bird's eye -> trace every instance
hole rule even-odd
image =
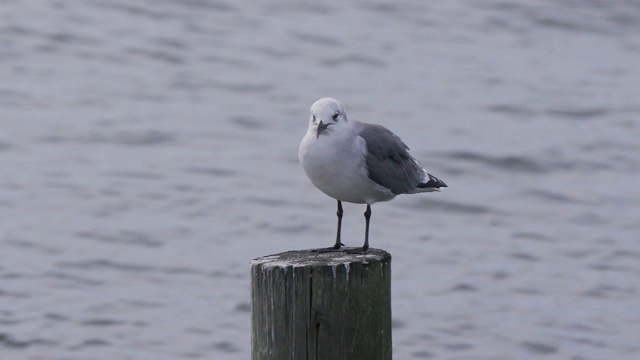
[[[335,113],[333,116],[333,121],[337,121],[338,119],[339,113]]]
[[[314,115],[312,115],[312,121],[315,125],[316,121],[316,116]]]

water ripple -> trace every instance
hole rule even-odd
[[[543,173],[548,171],[543,165],[532,159],[521,156],[491,156],[472,152],[462,151],[456,151],[445,154],[445,157],[454,160],[460,160],[479,163],[485,165],[491,166],[499,169],[517,172],[532,173]]]
[[[376,58],[365,56],[358,54],[352,54],[339,57],[329,58],[321,60],[320,64],[327,67],[335,67],[345,65],[362,65],[380,68],[386,67],[386,63]]]
[[[457,203],[456,202],[428,199],[419,199],[411,206],[414,208],[418,208],[424,210],[443,212],[449,212],[465,214],[484,214],[494,212],[491,208],[481,205]]]
[[[100,132],[94,132],[77,136],[59,135],[50,135],[38,138],[41,141],[47,143],[69,143],[92,144],[110,144],[130,146],[152,146],[165,145],[174,142],[177,138],[176,134],[168,132],[156,130],[145,130],[141,131],[134,131],[110,133]]]
[[[571,109],[567,108],[565,109],[550,109],[546,111],[547,115],[562,117],[570,119],[581,120],[585,120],[597,118],[602,117],[611,113],[611,110],[606,108],[585,108],[581,109],[579,108]]]
[[[159,267],[147,265],[132,264],[132,263],[117,262],[105,259],[94,259],[74,262],[66,261],[58,262],[56,266],[64,268],[86,270],[113,270],[125,272],[140,273],[155,273],[178,274],[183,274],[208,275],[200,271],[195,269],[183,267]]]
[[[125,324],[125,322],[120,320],[111,319],[103,318],[96,318],[98,319],[93,319],[82,321],[81,324],[85,326],[100,327],[115,326]]]
[[[75,236],[85,239],[95,240],[101,242],[123,244],[150,247],[159,247],[165,244],[162,241],[154,240],[149,234],[133,231],[122,230],[115,234],[101,233],[88,231],[84,231],[75,233]]]
[[[39,338],[30,339],[26,340],[18,339],[10,334],[4,333],[0,333],[0,345],[8,348],[19,349],[25,348],[36,345],[56,345],[55,342]]]
[[[152,49],[137,47],[130,47],[132,48],[127,48],[123,51],[128,55],[139,55],[154,61],[159,61],[170,64],[175,65],[182,65],[186,63],[185,58],[178,52],[173,51]]]
[[[296,32],[292,34],[294,38],[303,42],[309,43],[317,45],[336,47],[342,46],[344,44],[338,38],[330,37],[325,36],[314,33],[306,33]]]
[[[196,91],[200,91],[207,88],[224,90],[232,92],[243,93],[249,93],[260,94],[269,92],[275,88],[274,84],[268,83],[236,82],[232,82],[201,79],[202,78],[184,77],[184,76],[175,80],[171,83],[171,87],[183,90]]]
[[[546,201],[548,200],[561,203],[579,203],[578,199],[574,198],[563,193],[548,190],[530,189],[532,190],[525,191],[522,195],[530,196]]]
[[[539,355],[547,355],[552,354],[558,352],[558,348],[552,345],[542,343],[526,341],[521,344],[526,350],[534,354]]]
[[[226,168],[212,167],[205,167],[195,166],[193,167],[189,167],[184,169],[185,172],[193,174],[198,174],[207,175],[215,177],[231,177],[237,175],[237,172],[234,170]]]

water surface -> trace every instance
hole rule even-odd
[[[98,0],[72,3],[60,1],[6,2],[0,8],[0,359],[248,359],[250,347],[249,260],[282,251],[332,245],[335,228],[335,202],[313,188],[297,161],[297,146],[306,130],[309,105],[322,96],[332,96],[344,101],[351,118],[383,124],[399,135],[425,167],[450,185],[443,193],[406,196],[373,206],[371,244],[393,254],[393,340],[396,359],[510,359],[542,357],[564,359],[637,359],[640,354],[640,219],[640,103],[640,7],[634,1],[525,1],[369,2],[361,1],[313,3],[289,2],[155,1]],[[343,232],[347,245],[360,245],[364,231],[363,206],[346,205]]]

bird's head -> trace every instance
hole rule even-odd
[[[341,131],[343,129],[347,126],[347,117],[344,105],[336,99],[326,97],[316,101],[311,107],[311,115],[309,127],[309,131],[313,131],[318,139],[321,134],[329,134]]]

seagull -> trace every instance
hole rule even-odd
[[[336,241],[333,247],[318,250],[327,251],[342,251],[341,228],[343,211],[342,201],[359,204],[368,204],[364,213],[366,223],[364,246],[346,252],[365,253],[369,250],[369,225],[371,214],[371,205],[377,202],[392,200],[396,195],[438,191],[441,187],[448,187],[443,181],[428,173],[408,151],[409,149],[399,137],[381,125],[365,123],[348,119],[344,104],[333,98],[326,97],[318,100],[311,106],[311,114],[308,129],[299,146],[299,159],[307,176],[316,187],[327,195],[337,200],[337,215],[338,219]]]

